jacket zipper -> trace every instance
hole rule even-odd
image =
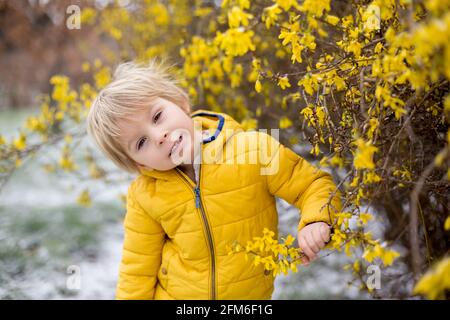
[[[211,267],[212,271],[211,292],[212,300],[216,300],[215,276],[215,253],[213,244],[212,235],[202,201],[201,202],[200,190],[201,168],[201,163],[199,169],[199,179],[198,183],[193,190],[195,195],[195,200],[196,208],[199,208],[201,212],[203,220],[206,230],[208,241],[211,257]],[[176,170],[179,175],[190,185],[189,180],[179,171],[178,167]]]

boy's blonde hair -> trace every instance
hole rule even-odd
[[[133,115],[136,111],[148,108],[151,101],[159,97],[168,100],[177,105],[188,114],[190,113],[189,95],[179,86],[179,81],[169,74],[171,66],[166,65],[164,61],[159,62],[154,58],[147,63],[126,62],[119,65],[115,70],[112,81],[98,93],[91,106],[87,119],[87,131],[105,155],[110,159],[120,168],[132,173],[139,173],[139,168],[134,160],[129,157],[124,146],[120,143],[118,138],[121,134],[120,129],[117,124],[117,120]]]

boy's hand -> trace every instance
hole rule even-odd
[[[304,265],[308,265],[308,264],[316,259],[316,255],[326,244],[330,238],[330,227],[327,223],[323,222],[315,222],[307,225],[301,229],[298,233],[298,243],[300,248],[304,253],[305,255],[302,259]]]

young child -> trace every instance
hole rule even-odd
[[[164,65],[153,61],[147,64],[123,63],[116,69],[112,82],[100,91],[92,105],[87,120],[88,132],[106,156],[121,168],[139,175],[129,186],[127,198],[127,211],[124,221],[125,236],[116,295],[116,299],[270,299],[274,288],[274,276],[260,264],[256,266],[241,252],[229,255],[227,249],[235,240],[244,245],[255,236],[262,236],[264,227],[274,231],[277,238],[278,219],[275,196],[281,197],[302,211],[298,229],[298,244],[306,255],[302,263],[307,264],[315,259],[318,252],[329,241],[334,212],[342,210],[338,191],[332,199],[331,205],[326,205],[336,186],[328,173],[318,170],[294,152],[281,144],[269,134],[255,131],[245,132],[237,121],[225,113],[198,110],[191,113],[188,95],[183,91]]]

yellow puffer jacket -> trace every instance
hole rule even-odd
[[[226,114],[197,109],[191,116],[195,122],[199,122],[204,130],[209,130],[213,136],[203,141],[199,180],[199,186],[178,168],[167,171],[145,170],[130,185],[127,198],[127,213],[124,221],[125,235],[116,299],[270,299],[274,288],[274,278],[270,272],[265,272],[262,265],[254,266],[249,258],[247,262],[243,252],[228,255],[227,246],[236,240],[243,244],[257,236],[261,236],[265,227],[276,232],[278,223],[275,196],[280,197],[301,210],[301,218],[298,226],[299,230],[309,223],[321,221],[331,224],[334,212],[342,210],[338,192],[332,200],[332,206],[323,206],[336,186],[329,174],[318,170],[290,149],[285,147],[268,134],[255,131],[243,131],[239,123]],[[237,141],[243,137],[249,142],[239,148]],[[250,157],[259,154],[262,161],[249,161]],[[265,149],[267,157],[261,156]]]

